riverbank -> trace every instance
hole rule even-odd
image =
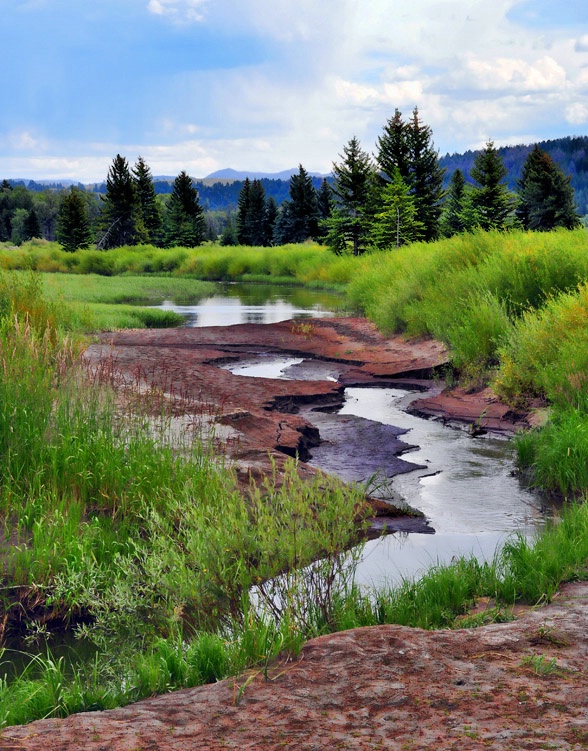
[[[310,640],[295,659],[279,659],[265,671],[257,669],[212,685],[176,692],[109,712],[77,714],[63,720],[45,720],[5,730],[0,736],[1,751],[60,751],[74,748],[89,751],[127,751],[134,749],[225,751],[229,749],[318,751],[324,749],[440,751],[491,749],[584,749],[588,735],[585,709],[588,702],[588,682],[584,670],[588,649],[588,586],[585,582],[565,585],[550,605],[537,609],[518,609],[519,620],[472,629],[429,631],[392,625],[350,630]]]

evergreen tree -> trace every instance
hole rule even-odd
[[[250,244],[254,246],[262,246],[266,244],[268,231],[267,228],[267,207],[266,203],[265,190],[260,180],[256,179],[251,183],[249,198],[248,212],[249,216],[248,221],[248,226],[250,234]]]
[[[277,244],[294,243],[300,243],[310,238],[317,238],[318,234],[319,215],[316,191],[312,183],[312,179],[300,164],[298,173],[291,176],[289,188],[290,200],[285,201],[282,205],[280,213],[276,224],[275,237]]]
[[[439,238],[440,217],[442,212],[442,200],[444,196],[443,183],[445,169],[440,166],[438,153],[434,148],[432,140],[432,130],[419,119],[418,108],[414,107],[412,119],[408,125],[408,136],[409,150],[411,162],[408,185],[415,200],[416,216],[417,220],[422,226],[422,239],[429,241]]]
[[[372,192],[375,180],[375,170],[371,157],[361,147],[359,140],[354,136],[344,147],[340,155],[341,163],[333,163],[333,191],[335,198],[335,206],[325,224],[327,230],[326,243],[336,253],[344,253],[349,243],[354,255],[359,255],[365,248],[371,220],[370,212]]]
[[[251,183],[248,177],[246,177],[239,194],[237,208],[237,236],[239,245],[252,245],[252,234],[250,224],[251,217],[250,206]]]
[[[466,230],[466,225],[464,213],[466,194],[466,182],[463,173],[460,169],[456,169],[451,176],[447,198],[444,207],[441,223],[441,232],[443,236],[450,237]]]
[[[319,213],[320,221],[323,221],[329,218],[334,207],[333,190],[326,179],[322,179],[321,186],[317,194],[317,205]]]
[[[317,204],[319,215],[318,238],[320,240],[324,239],[327,235],[328,231],[326,222],[330,217],[335,206],[333,190],[326,179],[322,179],[320,188],[317,192]]]
[[[471,195],[472,208],[478,219],[480,228],[486,230],[506,228],[512,211],[512,202],[511,195],[504,181],[507,171],[499,154],[492,141],[488,141],[484,150],[477,155],[470,174],[476,184],[472,190]]]
[[[92,236],[86,203],[77,189],[72,187],[70,191],[63,196],[57,219],[57,239],[65,251],[74,252],[79,249],[89,247],[92,241]]]
[[[407,134],[407,127],[398,108],[396,108],[393,117],[387,121],[383,129],[383,134],[377,138],[377,163],[386,181],[391,181],[397,168],[404,181],[409,177],[410,167],[410,151]]]
[[[102,236],[97,246],[103,248],[110,248],[147,242],[148,236],[142,221],[141,213],[135,183],[130,173],[127,160],[118,153],[110,167],[106,183],[106,194],[103,199],[100,227]]]
[[[135,182],[137,200],[143,225],[147,235],[147,241],[156,246],[161,244],[162,238],[163,223],[162,212],[156,194],[152,175],[149,167],[140,155],[132,171]]]
[[[12,231],[12,208],[11,203],[12,185],[4,178],[0,187],[0,242],[6,242],[11,239]]]
[[[236,220],[233,215],[229,215],[228,220],[221,234],[220,241],[220,246],[236,246],[238,243]]]
[[[525,229],[546,231],[559,227],[570,229],[577,228],[580,224],[570,180],[548,154],[536,147],[528,155],[523,166],[521,177],[517,185],[519,200],[516,213]]]
[[[401,176],[399,170],[395,169],[391,181],[386,184],[380,193],[380,209],[375,213],[368,240],[377,248],[383,250],[403,245],[417,240],[422,236],[423,228],[418,218],[415,200]]]
[[[278,209],[277,204],[273,196],[271,196],[267,199],[266,206],[265,238],[264,245],[271,246],[273,242],[274,231],[278,214]]]
[[[204,240],[206,225],[205,227],[204,211],[199,202],[199,197],[190,177],[186,172],[182,171],[175,179],[173,190],[168,203],[166,218],[166,247],[174,246],[193,247],[201,244]]]
[[[42,238],[42,232],[37,212],[36,212],[35,208],[31,208],[25,221],[23,230],[24,230],[23,240],[25,241],[34,238]]]
[[[423,124],[415,106],[410,122],[404,122],[400,111],[396,109],[393,117],[385,125],[382,136],[377,139],[378,150],[377,159],[384,181],[392,181],[396,169],[414,198],[418,222],[422,232],[422,239],[429,241],[437,238],[439,234],[439,222],[442,208],[444,168],[440,166],[438,153],[433,147],[431,127]]]

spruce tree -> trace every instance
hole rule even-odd
[[[410,149],[408,141],[407,126],[402,118],[402,114],[397,107],[393,117],[388,120],[383,129],[383,134],[377,138],[377,162],[385,181],[391,181],[397,168],[404,181],[409,177],[410,161]]]
[[[252,245],[252,236],[250,224],[251,215],[250,210],[250,204],[251,182],[247,176],[239,193],[237,208],[237,236],[239,245]]]
[[[273,239],[275,226],[277,220],[278,212],[277,204],[273,196],[269,196],[266,203],[265,239],[263,244],[270,247],[273,243]]]
[[[278,244],[293,243],[300,243],[310,238],[317,238],[318,234],[319,215],[316,191],[312,183],[312,179],[302,165],[299,165],[299,172],[290,177],[289,191],[290,199],[283,202],[277,222],[275,234]]]
[[[110,248],[146,242],[148,238],[142,219],[135,182],[130,173],[126,158],[118,154],[110,167],[106,183],[106,194],[103,198],[100,226],[101,238],[98,243],[98,247],[105,248]]]
[[[248,215],[249,213],[248,225],[250,233],[250,244],[254,246],[262,246],[266,244],[267,236],[267,207],[266,203],[265,190],[260,180],[256,179],[251,184],[249,198]]]
[[[492,141],[488,141],[484,150],[477,155],[470,174],[476,184],[471,192],[471,202],[472,208],[478,220],[479,227],[484,230],[507,228],[512,210],[512,202],[511,195],[504,181],[507,171],[501,158]]]
[[[548,154],[535,146],[525,161],[517,188],[519,199],[516,214],[525,229],[545,231],[560,227],[571,229],[581,226],[570,180]]]
[[[466,182],[463,173],[460,169],[456,169],[451,176],[447,198],[444,207],[441,223],[441,232],[443,236],[450,237],[454,235],[466,231],[466,226],[464,213],[466,194]]]
[[[38,215],[34,207],[29,210],[29,212],[24,223],[23,232],[23,240],[25,241],[34,238],[42,238],[42,232]]]
[[[182,171],[175,179],[172,193],[168,203],[165,225],[166,231],[165,241],[167,247],[177,246],[188,247],[195,247],[203,242],[206,228],[204,216],[204,211],[199,202],[199,197],[190,177],[186,172]]]
[[[327,230],[326,243],[336,253],[343,253],[349,244],[354,255],[358,255],[365,250],[371,219],[370,213],[372,192],[375,179],[375,170],[371,157],[363,150],[357,137],[353,136],[343,149],[339,163],[334,163],[332,172],[334,180],[332,189],[335,197],[335,204],[330,217],[325,223]]]
[[[380,193],[380,208],[374,215],[369,234],[370,243],[375,247],[381,250],[385,250],[418,240],[422,236],[423,228],[419,219],[415,200],[401,176],[399,170],[395,169],[391,181],[386,184]]]
[[[439,238],[440,217],[442,212],[442,200],[444,196],[443,182],[445,171],[439,164],[439,156],[433,145],[431,128],[423,124],[415,107],[412,118],[408,125],[408,140],[411,163],[409,171],[409,180],[405,181],[414,197],[417,222],[422,225],[422,239],[429,241]]]
[[[70,191],[63,196],[57,219],[57,228],[56,233],[57,239],[65,251],[72,252],[89,247],[92,241],[92,234],[85,201],[77,189],[72,187]]]
[[[135,182],[137,200],[143,225],[147,235],[147,241],[156,246],[161,244],[162,240],[163,221],[161,208],[156,195],[153,178],[149,167],[140,155],[132,171]]]

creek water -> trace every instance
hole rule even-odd
[[[348,419],[352,416],[374,426],[381,425],[394,426],[399,438],[418,448],[404,454],[399,463],[420,465],[420,470],[405,466],[388,482],[391,464],[387,458],[370,455],[369,466],[362,468],[348,459],[354,452],[353,446],[345,446],[344,452],[314,450],[311,464],[349,480],[362,481],[374,476],[376,487],[383,478],[382,486],[404,499],[408,505],[424,513],[435,534],[393,534],[367,543],[357,573],[359,583],[378,586],[416,577],[434,564],[450,562],[456,556],[473,554],[482,559],[490,559],[505,540],[514,533],[531,536],[542,527],[550,511],[545,501],[521,485],[514,473],[513,447],[507,439],[490,435],[474,438],[466,431],[408,414],[405,409],[418,394],[395,388],[347,388],[345,394],[345,403],[337,415],[327,415],[305,411],[304,416],[323,430],[335,421]],[[336,295],[304,289],[265,285],[228,284],[220,286],[218,294],[194,306],[164,306],[184,314],[188,326],[215,326],[246,322],[269,323],[296,317],[327,316],[341,310],[342,300]],[[300,377],[296,368],[302,364],[308,378],[309,362],[297,358],[272,356],[228,366],[233,373],[249,377],[288,378]],[[332,364],[312,360],[316,379],[337,379]]]
[[[243,323],[267,324],[298,318],[331,316],[344,305],[343,297],[334,293],[297,287],[260,284],[225,283],[218,285],[218,293],[201,300],[198,304],[184,305],[169,300],[155,307],[176,312],[184,316],[186,326],[193,327],[218,326],[226,326]]]

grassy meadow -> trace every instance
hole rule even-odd
[[[115,251],[66,254],[51,244],[36,242],[14,249],[0,248],[0,438],[3,461],[0,470],[0,510],[3,527],[2,629],[31,643],[65,627],[95,647],[95,658],[74,668],[42,649],[17,679],[0,678],[0,726],[123,704],[151,694],[220,679],[251,665],[263,673],[270,659],[286,649],[295,653],[306,638],[333,630],[390,622],[436,629],[509,618],[509,606],[520,599],[534,604],[550,599],[560,582],[588,575],[588,506],[574,502],[532,542],[515,535],[490,563],[466,558],[388,591],[362,592],[353,585],[353,564],[360,552],[358,520],[364,512],[362,490],[322,478],[314,484],[301,483],[293,463],[282,485],[270,476],[262,487],[239,493],[232,468],[215,457],[208,438],[196,427],[181,447],[174,438],[178,409],[170,410],[160,396],[127,384],[123,400],[112,389],[113,371],[88,372],[81,359],[84,333],[125,324],[124,303],[150,301],[178,293],[191,300],[209,292],[208,279],[260,279],[345,288],[350,301],[387,332],[438,337],[451,349],[456,375],[472,387],[490,383],[516,410],[538,400],[550,410],[547,426],[517,438],[520,461],[535,482],[572,501],[583,500],[587,490],[588,402],[586,396],[588,235],[583,231],[549,233],[480,233],[353,258],[333,256],[317,245],[256,249],[205,247],[194,249],[121,248]],[[497,607],[475,618],[467,613],[477,597],[492,597]],[[99,319],[101,306],[111,311]]]

